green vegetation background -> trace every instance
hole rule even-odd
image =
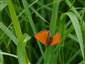
[[[85,8],[85,0],[0,0],[0,64],[85,64],[85,49],[84,51],[85,45]],[[52,37],[56,32],[60,33],[61,37],[61,43],[62,45],[49,46],[45,46],[43,45],[39,42],[35,40],[34,35],[38,32],[42,31],[43,30],[49,30],[49,31]]]

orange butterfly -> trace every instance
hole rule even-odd
[[[57,33],[52,37],[50,37],[49,31],[45,30],[46,31],[42,31],[36,34],[35,35],[35,39],[39,41],[44,45],[48,45],[52,46],[60,43],[60,39],[61,39],[60,35]]]

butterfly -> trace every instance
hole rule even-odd
[[[60,38],[61,40],[60,34],[57,33],[51,37],[49,31],[45,30],[43,31],[41,31],[36,34],[34,35],[36,36],[34,36],[36,40],[40,41],[43,45],[48,45],[52,46],[60,43]]]

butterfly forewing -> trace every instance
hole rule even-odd
[[[52,38],[52,39],[50,43],[51,47],[52,46],[56,44],[59,44],[60,42],[61,37],[60,36],[57,32]]]
[[[46,45],[48,41],[48,33],[50,32],[46,31],[42,31],[36,34],[35,35],[35,39],[39,41],[44,45]]]

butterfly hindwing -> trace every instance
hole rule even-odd
[[[57,32],[52,38],[52,39],[50,43],[51,47],[52,46],[56,44],[59,44],[60,42],[61,37],[60,36]]]
[[[48,33],[50,32],[46,31],[42,31],[36,34],[35,35],[35,39],[39,41],[44,45],[46,45],[48,41]]]

